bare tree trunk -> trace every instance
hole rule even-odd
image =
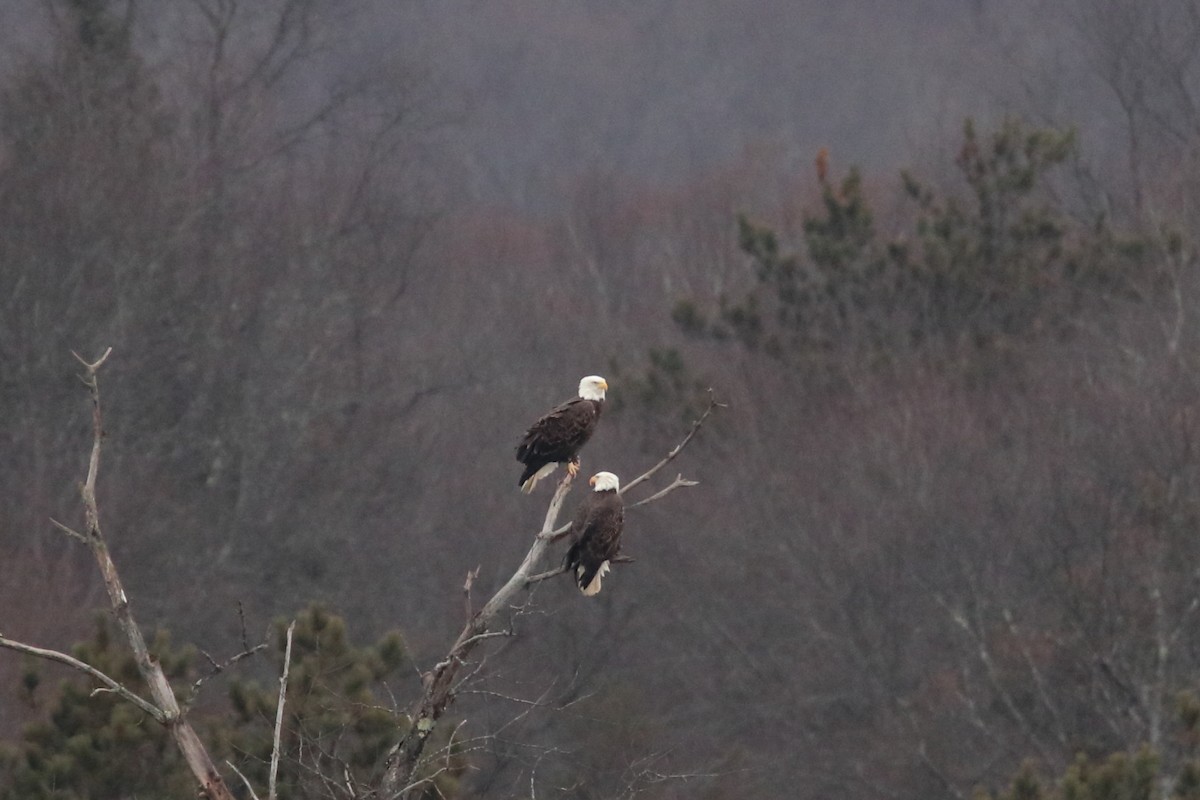
[[[381,787],[384,798],[407,797],[412,790],[421,786],[423,781],[413,781],[425,744],[435,725],[453,698],[452,689],[460,669],[475,646],[489,636],[489,629],[501,610],[509,606],[517,594],[526,587],[534,569],[551,543],[556,519],[572,483],[572,476],[568,473],[558,485],[547,512],[542,528],[520,566],[500,590],[467,623],[443,660],[425,678],[425,691],[411,713],[411,728],[389,752]]]
[[[101,571],[115,617],[133,652],[138,670],[149,688],[151,703],[158,712],[152,715],[168,730],[208,800],[235,800],[184,713],[158,661],[150,654],[143,635],[134,618],[117,570],[102,534],[96,499],[96,485],[103,432],[97,372],[112,352],[109,347],[97,361],[90,363],[76,355],[87,370],[82,379],[90,391],[93,407],[93,441],[87,476],[81,490],[86,519],[86,532],[80,534],[60,526],[89,545]]]
[[[142,634],[133,617],[127,597],[101,531],[95,489],[103,432],[100,399],[96,374],[112,351],[110,347],[95,363],[89,363],[80,358],[86,369],[84,380],[90,391],[93,405],[93,444],[86,481],[81,489],[86,515],[87,527],[85,538],[97,559],[115,616],[133,651],[138,669],[149,688],[152,700],[163,713],[162,721],[176,743],[193,774],[210,800],[235,800],[231,794],[196,733],[184,715],[159,663],[149,652]]]

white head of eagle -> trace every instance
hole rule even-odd
[[[572,477],[579,470],[579,453],[594,432],[603,408],[608,383],[602,376],[590,375],[579,381],[578,396],[555,407],[538,419],[526,432],[516,450],[516,459],[525,466],[517,482],[524,493],[532,492],[538,481],[548,476],[561,464],[565,464]]]
[[[619,491],[619,477],[611,472],[603,471],[597,473],[590,478],[589,484],[594,487],[594,492],[615,491]]]
[[[586,400],[601,401],[605,400],[605,393],[608,387],[607,381],[603,377],[595,375],[592,375],[582,378],[579,385],[578,393],[579,397]]]

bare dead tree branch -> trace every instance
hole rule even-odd
[[[675,480],[669,485],[658,492],[640,501],[629,506],[629,508],[635,508],[659,500],[677,488],[696,486],[700,482],[683,478],[682,474],[679,474]]]
[[[152,702],[141,699],[98,671],[64,654],[24,645],[23,652],[74,666],[106,684],[107,688],[151,715],[168,730],[208,800],[235,800],[185,715],[159,663],[150,653],[141,630],[134,619],[128,599],[102,533],[96,497],[96,488],[102,444],[104,436],[97,374],[113,351],[110,346],[95,362],[89,362],[72,350],[74,357],[84,366],[85,372],[80,378],[88,388],[92,399],[93,438],[86,478],[80,489],[85,511],[86,533],[69,532],[87,543],[97,560],[117,623],[131,647],[139,673],[149,688]],[[5,646],[17,650],[15,642]]]
[[[709,388],[709,404],[700,417],[693,421],[691,429],[681,442],[674,448],[659,462],[621,488],[619,492],[623,498],[630,489],[647,481],[682,452],[714,410],[718,408],[726,408],[726,404],[719,403],[714,399],[713,391]],[[696,486],[698,482],[685,479],[679,474],[673,483],[653,495],[627,507],[634,508],[659,500],[677,488]],[[570,523],[566,523],[552,530],[539,532],[538,536],[545,538],[554,543],[565,537],[570,529]],[[532,583],[552,577],[560,572],[538,576]]]
[[[1035,749],[1040,757],[1049,761],[1048,751],[1011,694],[1005,688],[999,676],[1000,672],[985,639],[979,632],[983,627],[979,610],[975,610],[975,621],[969,620],[966,613],[955,608],[939,594],[935,593],[934,599],[948,614],[953,622],[961,629],[975,647],[977,658],[984,668],[984,673],[990,685],[1000,698],[1009,714],[1018,725],[1026,738]]]
[[[88,541],[87,538],[82,534],[54,519],[55,518],[50,518],[50,522],[61,531],[71,537],[87,545]]]
[[[226,765],[241,778],[252,800],[259,800],[259,799],[252,785],[245,775],[230,761],[226,760]]]
[[[410,713],[411,727],[389,751],[380,787],[383,798],[407,798],[413,790],[426,785],[432,777],[414,780],[425,745],[437,722],[454,698],[457,675],[475,645],[488,638],[511,635],[509,631],[495,632],[490,630],[501,612],[512,607],[516,594],[532,585],[565,572],[561,567],[540,573],[533,572],[550,546],[569,530],[569,526],[555,528],[557,519],[573,479],[569,472],[559,483],[549,505],[541,528],[517,570],[481,609],[470,618],[445,657],[424,678],[424,691]],[[716,401],[710,389],[708,406],[681,441],[660,461],[624,488],[621,494],[648,480],[679,455],[691,441],[714,410],[725,406]],[[674,483],[638,505],[661,498],[677,487],[695,485],[679,476]],[[468,593],[475,577],[469,575],[463,591]]]
[[[200,651],[209,662],[211,669],[209,673],[198,678],[192,685],[185,705],[192,705],[199,693],[200,689],[204,683],[235,664],[256,654],[266,648],[268,644],[264,642],[235,654],[223,662],[217,662],[206,651]]]
[[[474,615],[473,606],[471,596],[471,592],[473,585],[479,574],[481,566],[478,566],[473,570],[468,571],[463,586],[465,612],[468,622]]]
[[[564,566],[560,566],[529,577],[526,581],[526,588],[535,584],[558,576],[569,570]],[[611,565],[633,563],[636,559],[619,553],[618,555],[609,560]],[[650,502],[658,497],[651,497],[641,503]],[[557,541],[557,538],[550,540]]]
[[[480,641],[491,638],[510,637],[514,635],[512,631],[508,630],[502,630],[498,631],[493,631],[477,634],[464,641],[464,645],[473,645]]]
[[[37,647],[12,640],[0,635],[0,647],[47,660],[57,661],[89,675],[104,684],[108,690],[122,697],[159,722],[165,722],[161,709],[141,697],[96,668],[67,654],[57,651]]]
[[[693,421],[691,429],[681,442],[674,447],[660,462],[620,489],[622,496],[635,487],[648,480],[669,463],[676,458],[691,441],[707,419],[717,408],[723,408],[727,406],[716,401],[711,387],[708,391],[709,397],[708,406],[698,419]]]
[[[508,607],[549,545],[549,540],[539,535],[512,577],[465,626],[446,656],[426,678],[424,693],[412,710],[410,729],[389,752],[381,787],[384,798],[402,797],[413,787],[425,784],[424,780],[412,782],[424,746],[437,721],[452,700],[451,690],[458,672],[481,635],[487,633],[492,622],[502,609]],[[572,483],[573,478],[568,472],[559,483],[546,514],[542,528],[542,534],[551,530]]]
[[[240,629],[241,642],[243,651],[248,651],[250,648],[248,642],[246,624],[244,610],[242,602],[239,600],[237,603],[237,607]]]
[[[561,566],[533,575],[526,579],[526,584],[527,588],[537,583],[557,576],[567,572],[567,567]]]
[[[279,681],[280,685],[273,738],[268,787],[268,800],[276,800],[277,794],[277,778],[281,746],[281,735],[284,712],[288,674],[290,665],[295,620],[292,620],[287,629],[283,669]]]
[[[1049,713],[1054,722],[1054,731],[1059,744],[1065,749],[1069,748],[1068,736],[1057,705],[1053,699],[1053,694],[1037,662],[1026,643],[1027,639],[1019,629],[1012,613],[1008,607],[1002,607],[1001,614],[1014,640],[1018,644],[1023,658],[1032,678],[1042,703]]]

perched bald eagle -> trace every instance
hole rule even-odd
[[[523,492],[531,493],[539,480],[548,476],[561,463],[565,463],[572,477],[579,471],[579,451],[593,434],[600,416],[608,385],[604,378],[594,375],[585,377],[579,383],[578,397],[559,405],[536,421],[527,431],[516,450],[516,458],[525,466],[518,482]]]
[[[600,591],[602,580],[610,568],[610,563],[619,553],[624,516],[624,506],[619,491],[619,479],[615,474],[601,471],[589,479],[594,490],[578,508],[570,530],[572,541],[564,562],[565,568],[573,573],[581,592],[586,596],[593,596]]]

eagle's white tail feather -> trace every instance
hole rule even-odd
[[[583,595],[588,596],[593,596],[600,593],[603,577],[606,576],[610,569],[609,561],[605,560],[600,566],[592,580],[587,586],[581,586],[580,589]],[[581,579],[585,568],[581,566],[577,568],[577,576]]]
[[[523,493],[531,494],[539,480],[548,476],[558,467],[558,462],[552,462],[545,465],[522,484],[521,489]]]

